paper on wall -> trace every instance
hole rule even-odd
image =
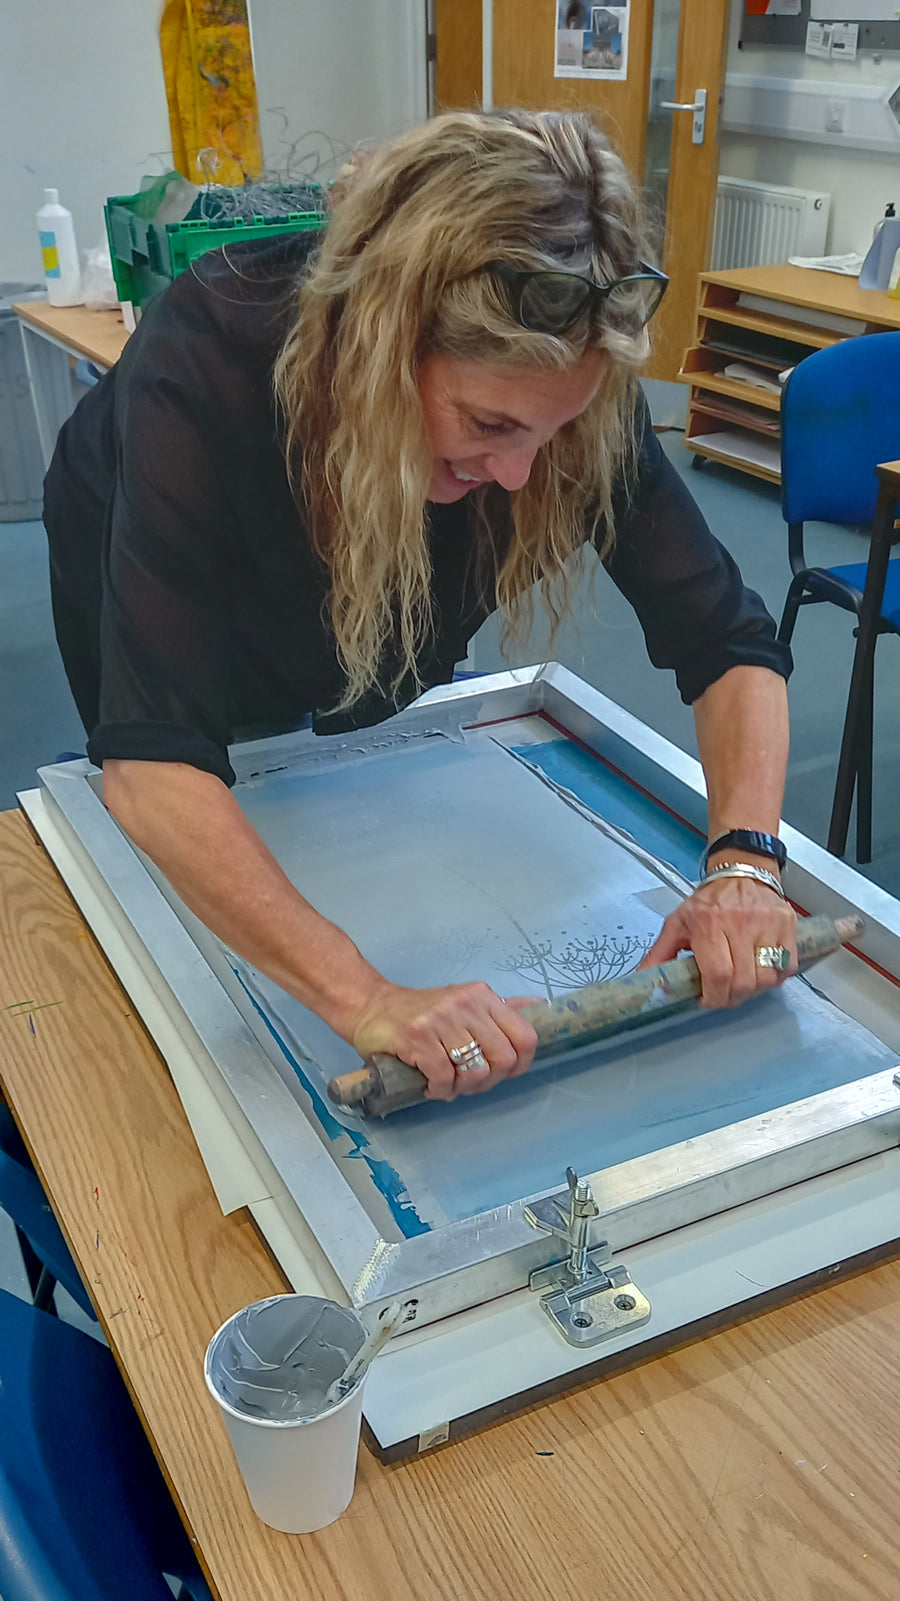
[[[555,21],[554,77],[572,78],[625,81],[627,77],[630,0],[611,0],[610,4],[592,5],[583,0],[558,0]]]
[[[849,23],[837,23],[832,24],[831,37],[831,55],[833,59],[855,60],[857,53],[859,24],[855,22]]]
[[[832,24],[809,21],[807,25],[805,48],[805,54],[815,58],[830,59],[831,52]]]

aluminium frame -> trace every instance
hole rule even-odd
[[[139,1011],[142,982],[165,996],[166,1029],[144,1018],[164,1057],[185,1048],[250,1153],[267,1195],[276,1196],[321,1274],[355,1307],[376,1311],[396,1298],[416,1302],[416,1323],[428,1324],[527,1285],[530,1275],[559,1257],[558,1246],[529,1227],[523,1213],[536,1196],[512,1197],[509,1204],[407,1239],[397,1238],[365,1207],[333,1160],[265,1045],[265,1034],[237,1004],[237,992],[218,943],[182,908],[180,913],[101,803],[96,770],[83,760],[41,769],[39,789],[20,798]],[[597,1225],[615,1252],[900,1144],[900,1088],[889,1070],[588,1176],[602,1212]],[[442,732],[536,714],[545,716],[705,835],[705,792],[699,764],[556,663],[434,689],[388,724],[361,734],[317,738],[307,731],[236,747],[230,752],[239,782],[286,768],[309,754],[383,745],[413,733]],[[866,956],[894,981],[900,980],[900,905],[883,891],[788,827],[791,898],[808,913],[861,913],[867,921]]]

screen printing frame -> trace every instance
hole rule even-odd
[[[261,1024],[237,1004],[238,992],[218,942],[162,889],[146,863],[102,806],[96,769],[83,760],[40,770],[41,788],[20,799],[178,1081],[188,1057],[248,1155],[247,1190],[230,1204],[275,1202],[263,1231],[288,1272],[290,1252],[279,1247],[284,1230],[302,1251],[324,1291],[374,1312],[396,1298],[415,1303],[417,1325],[430,1324],[526,1287],[530,1273],[560,1258],[559,1243],[531,1229],[523,1215],[534,1195],[407,1239],[389,1238],[351,1189],[275,1065]],[[898,1146],[900,1139],[900,1091],[890,1070],[590,1175],[601,1210],[600,1232],[618,1252]],[[358,735],[317,738],[306,731],[234,748],[231,755],[239,781],[282,770],[310,751],[339,750],[434,730],[446,732],[538,714],[607,763],[697,831],[699,848],[705,835],[705,789],[700,764],[562,667],[547,664],[435,689],[389,723]],[[865,959],[895,984],[900,980],[900,907],[892,897],[788,827],[791,899],[807,913],[862,914],[866,920]],[[845,993],[840,1004],[854,1016]]]

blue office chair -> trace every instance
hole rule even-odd
[[[57,1282],[63,1286],[81,1309],[94,1320],[96,1314],[32,1165],[8,1107],[0,1104],[0,1207],[14,1223],[34,1304],[42,1310],[54,1313],[53,1294]]]
[[[111,1354],[96,1339],[0,1289],[0,1593],[5,1601],[160,1601],[173,1601],[173,1592],[163,1575],[170,1574],[193,1601],[213,1600]]]
[[[827,568],[809,566],[804,551],[803,524],[810,520],[871,526],[880,494],[876,465],[900,458],[900,331],[845,339],[804,359],[794,370],[783,389],[781,409],[782,459],[782,510],[789,529],[789,558],[793,574],[779,629],[779,640],[790,642],[800,607],[827,600],[860,618],[868,561]],[[855,754],[850,781],[857,798],[857,860],[862,863],[871,860],[872,728],[874,674],[871,670],[863,693],[854,699],[852,726],[845,731]],[[900,632],[900,561],[889,562],[876,633]],[[827,848],[842,856],[846,840],[846,821],[842,831],[837,818],[848,798],[836,793]]]

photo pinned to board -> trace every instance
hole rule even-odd
[[[629,18],[629,0],[615,0],[612,4],[592,5],[582,0],[558,0],[556,22],[554,76],[558,78],[574,78],[624,81],[627,77]]]

